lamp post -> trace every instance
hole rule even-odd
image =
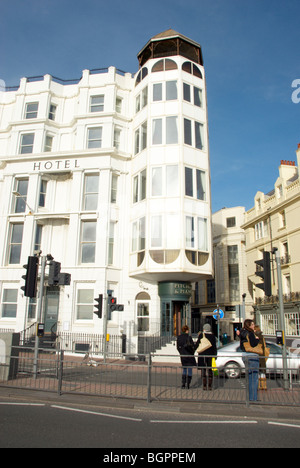
[[[282,284],[280,256],[277,248],[273,248],[272,252],[275,256],[275,259],[277,267],[278,286],[279,304],[279,322],[280,328],[283,333],[283,342],[282,346],[283,356],[283,369],[284,389],[288,391],[288,374],[287,357],[287,353],[285,339],[285,319],[284,312],[283,291]]]

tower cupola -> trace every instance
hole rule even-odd
[[[182,56],[198,64],[203,65],[203,58],[201,48],[199,44],[177,32],[172,29],[169,29],[151,38],[148,42],[137,55],[140,67],[143,67],[146,62],[151,59],[175,56]]]

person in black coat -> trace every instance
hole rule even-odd
[[[213,379],[212,362],[213,357],[217,357],[217,347],[216,338],[211,331],[211,325],[208,323],[206,323],[203,328],[203,333],[199,333],[198,339],[195,346],[196,351],[204,335],[210,342],[212,346],[200,354],[198,354],[198,369],[203,371],[202,372],[203,389],[207,391],[207,382],[208,384],[208,390],[212,390]]]
[[[189,389],[192,378],[192,370],[196,365],[196,361],[194,356],[195,350],[195,346],[194,342],[192,338],[189,334],[189,327],[186,325],[182,327],[182,333],[177,339],[177,349],[180,355],[181,361],[183,367],[182,378],[182,388],[186,388],[186,383]]]

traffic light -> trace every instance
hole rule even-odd
[[[24,265],[24,268],[27,269],[26,275],[23,275],[22,278],[25,279],[25,285],[20,288],[24,291],[25,296],[32,298],[36,297],[37,287],[37,279],[38,273],[39,257],[29,256],[27,265]]]
[[[270,252],[264,251],[263,254],[263,258],[264,259],[255,261],[255,263],[257,266],[255,274],[264,280],[263,281],[262,283],[256,284],[257,287],[263,290],[266,296],[271,296],[272,294],[271,273]]]
[[[110,310],[111,312],[115,310],[116,310],[117,302],[117,298],[113,297],[111,297],[110,300]]]
[[[49,286],[55,285],[55,286],[59,284],[59,278],[61,267],[61,263],[51,260],[49,264],[49,268],[48,283]]]
[[[99,294],[98,298],[93,299],[98,303],[95,306],[96,310],[93,312],[99,317],[97,318],[102,318],[102,313],[103,299],[103,295],[101,294]]]
[[[59,273],[58,278],[58,285],[61,286],[66,285],[70,285],[71,281],[71,274],[67,273]]]
[[[117,298],[114,297],[110,297],[109,308],[110,308],[110,312],[117,311],[123,311],[125,306],[117,303]]]

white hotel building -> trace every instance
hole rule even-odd
[[[139,70],[134,76],[113,68],[83,71],[81,79],[66,82],[48,75],[32,78],[22,78],[19,86],[0,92],[0,299],[0,329],[22,331],[37,321],[36,301],[25,297],[21,288],[28,256],[42,251],[42,255],[51,254],[61,265],[61,271],[71,273],[71,284],[67,286],[45,286],[42,316],[46,331],[99,334],[104,332],[103,321],[94,314],[94,298],[103,293],[105,310],[107,290],[111,289],[124,308],[124,312],[113,312],[108,323],[108,334],[127,334],[128,352],[137,352],[140,337],[157,334],[178,334],[183,323],[191,323],[192,282],[210,278],[213,273],[211,230],[210,171],[205,74],[200,45],[170,29],[152,38],[138,54]]]

